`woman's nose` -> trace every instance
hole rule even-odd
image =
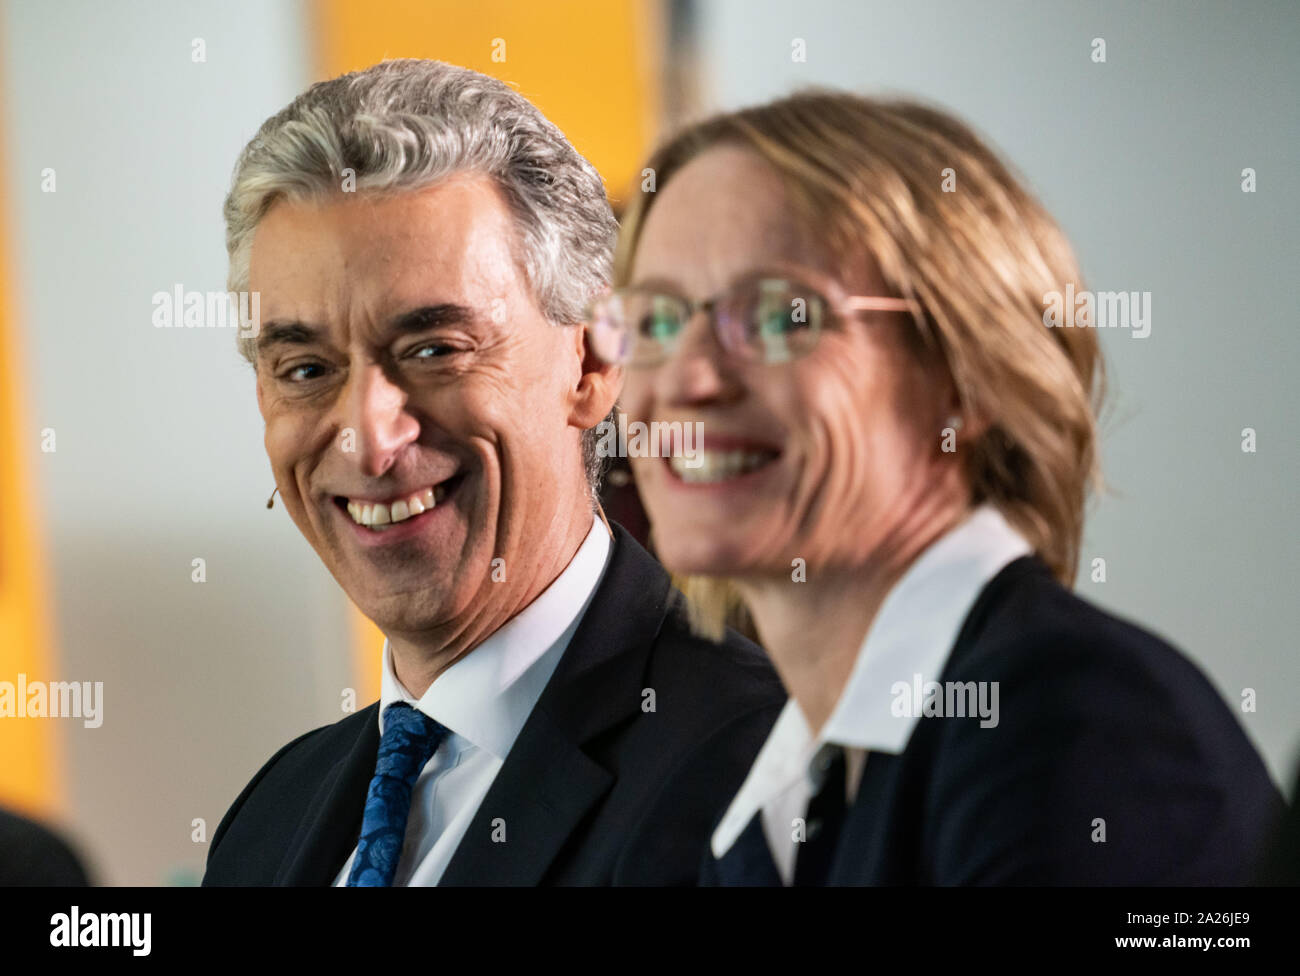
[[[683,326],[677,343],[657,369],[656,382],[659,397],[667,404],[688,404],[728,398],[737,392],[737,382],[728,362],[726,353],[718,341],[710,311],[699,308]]]

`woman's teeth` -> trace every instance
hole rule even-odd
[[[348,501],[347,510],[355,523],[380,531],[387,527],[399,523],[435,507],[437,502],[442,500],[446,494],[445,483],[417,492],[406,498],[389,503],[380,503]]]
[[[689,483],[704,483],[719,482],[740,476],[758,468],[772,460],[777,455],[770,451],[700,451],[693,459],[675,455],[669,459],[672,471],[681,481]],[[695,461],[695,466],[688,465],[688,461]]]

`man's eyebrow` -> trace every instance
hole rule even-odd
[[[389,320],[388,331],[394,335],[403,335],[421,332],[439,326],[453,324],[473,324],[477,317],[472,308],[454,303],[441,303],[433,305],[423,306],[400,314]]]
[[[442,325],[461,323],[470,324],[477,320],[472,308],[454,303],[440,303],[434,305],[424,306],[402,313],[389,320],[388,331],[394,335],[405,335],[419,332]],[[263,324],[257,342],[257,350],[259,354],[271,346],[283,344],[306,345],[324,342],[326,329],[299,321],[275,321]]]
[[[273,321],[262,325],[256,346],[259,353],[271,346],[279,344],[307,345],[321,341],[324,330],[298,321]]]

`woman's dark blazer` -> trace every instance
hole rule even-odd
[[[828,885],[896,885],[1117,884],[1228,885],[1249,882],[1283,808],[1281,796],[1231,708],[1196,666],[1166,642],[1095,607],[1060,585],[1040,560],[1028,555],[1009,564],[984,588],[963,625],[943,672],[943,681],[999,681],[1000,719],[995,728],[982,728],[978,719],[934,718],[920,720],[901,754],[869,753],[855,800],[846,814],[825,878]],[[705,884],[779,884],[757,817],[721,860],[706,854],[702,879]]]

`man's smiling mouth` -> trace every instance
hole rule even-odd
[[[335,496],[335,504],[346,511],[354,523],[376,532],[384,531],[431,510],[444,501],[463,479],[463,475],[456,475],[446,481],[384,500],[378,500]]]

